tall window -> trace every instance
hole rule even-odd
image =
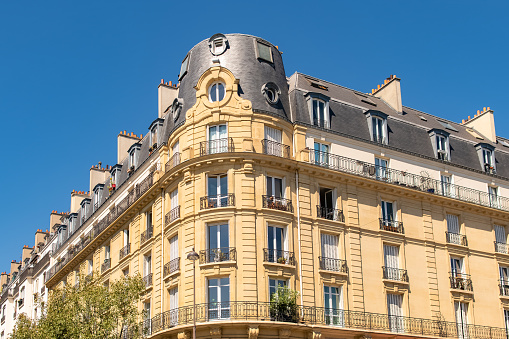
[[[452,186],[451,185],[452,181],[452,177],[449,175],[441,175],[441,184],[442,194],[445,196],[452,196],[452,189],[451,191]]]
[[[318,99],[312,99],[312,106],[313,124],[320,127],[326,128],[330,128],[329,118],[328,105],[325,101]]]
[[[227,174],[221,175],[208,175],[208,189],[209,203],[212,203],[214,206],[211,207],[222,207],[227,206],[228,192],[228,185]]]
[[[228,151],[227,124],[221,124],[219,125],[209,126],[208,145],[209,149],[208,150],[208,154],[212,154],[226,152]]]
[[[488,191],[490,206],[497,208],[498,208],[499,204],[498,191],[498,187],[488,186]]]
[[[151,254],[147,254],[149,255],[144,255],[143,266],[143,276],[145,277],[151,274],[151,263],[152,259],[151,258]]]
[[[222,224],[218,225],[208,225],[208,258],[207,262],[217,262],[229,260],[229,229],[228,224]]]
[[[398,294],[394,294],[388,293],[387,296],[387,301],[389,321],[389,325],[391,332],[403,333],[405,329],[404,326],[404,322],[402,308],[402,295]]]
[[[331,325],[344,326],[344,316],[343,305],[342,288],[324,285],[324,306],[325,310],[326,324]]]
[[[372,133],[373,141],[379,143],[385,144],[386,142],[385,123],[386,123],[385,119],[383,119],[379,117],[374,117],[373,115],[372,120]]]
[[[457,329],[458,335],[457,335],[459,339],[467,339],[468,337],[468,304],[463,302],[454,302],[456,319]]]
[[[388,165],[388,161],[385,159],[375,157],[375,167],[376,171],[375,172],[377,181],[378,180],[387,180],[388,178],[388,170],[387,172]]]
[[[152,211],[148,211],[146,214],[146,230],[148,231],[152,229],[152,218],[153,216]]]
[[[144,334],[149,335],[151,334],[151,305],[150,301],[146,301],[148,302],[144,302],[143,307],[144,305],[144,315],[143,328]]]
[[[504,309],[504,321],[505,325],[506,333],[509,333],[509,310]]]
[[[451,268],[451,273],[454,278],[462,278],[464,273],[465,273],[464,270],[463,258],[453,257],[450,258]]]
[[[321,233],[321,252],[322,256],[320,266],[320,268],[326,270],[339,272],[342,268],[339,260],[339,237],[336,235]]]
[[[209,92],[209,101],[214,102],[218,102],[224,99],[225,93],[225,86],[223,83],[219,82],[215,83],[210,87]]]
[[[462,238],[460,234],[460,226],[458,218],[458,216],[449,214],[447,214],[446,219],[447,217],[447,222],[448,242],[456,244],[463,245],[462,240]]]
[[[336,203],[337,197],[336,190],[328,188],[320,187],[319,190],[319,204],[317,213],[318,217],[323,218],[330,220],[341,220],[341,216],[336,209]]]
[[[509,296],[509,267],[501,266],[499,266],[500,284],[500,295],[505,296]]]
[[[436,138],[437,156],[438,159],[443,160],[449,160],[448,153],[447,148],[448,150],[447,143],[447,139],[445,136],[436,134]]]
[[[123,240],[124,246],[128,246],[129,244],[129,229],[124,229],[123,234]]]
[[[504,226],[496,225],[494,225],[495,237],[495,248],[497,252],[502,253],[508,253],[506,244],[507,242],[507,237],[506,230]]]
[[[269,262],[280,262],[287,259],[285,255],[284,251],[286,247],[285,240],[285,229],[282,227],[272,226],[268,226],[268,258],[267,258]]]
[[[267,195],[270,196],[277,198],[281,198],[284,196],[283,183],[283,179],[269,176],[267,176]]]
[[[177,188],[171,192],[170,195],[170,210],[172,210],[179,206],[178,197],[178,188]]]
[[[393,202],[383,201],[382,199],[381,204],[381,212],[383,224],[387,226],[392,226],[396,220],[396,211],[394,207],[394,203]]]
[[[384,247],[384,262],[385,266],[384,271],[384,278],[387,279],[399,281],[402,280],[402,274],[399,268],[399,261],[400,263],[399,254],[399,247],[397,246],[388,245],[384,244],[383,249]]]
[[[229,276],[224,278],[214,278],[208,280],[208,304],[209,319],[226,319],[230,318],[230,293]]]
[[[277,292],[278,288],[283,288],[287,286],[287,282],[286,280],[274,279],[269,279],[269,301],[272,300],[273,295]]]
[[[93,260],[87,260],[88,267],[87,268],[87,274],[90,275],[93,273]]]
[[[178,309],[179,305],[178,296],[178,287],[176,287],[169,290],[170,302],[170,325],[177,325],[178,323]]]
[[[174,144],[172,148],[172,154],[171,154],[172,156],[178,153],[179,153],[179,140],[177,140]]]
[[[110,245],[106,245],[105,247],[104,245],[104,254],[105,260],[110,260]]]
[[[314,161],[316,165],[325,166],[330,166],[329,145],[323,144],[318,142],[314,142]]]
[[[179,252],[178,239],[178,235],[176,235],[169,240],[170,244],[170,262],[178,258],[179,258]]]
[[[282,133],[283,131],[266,126],[265,126],[264,130],[265,134],[264,147],[263,153],[278,156],[283,156]]]

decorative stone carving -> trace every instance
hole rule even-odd
[[[179,332],[177,336],[178,339],[190,339],[191,335],[189,331],[182,331],[184,332]]]
[[[221,328],[219,327],[211,327],[210,330],[210,336],[214,339],[220,339],[221,337]]]
[[[290,337],[291,331],[290,329],[280,329],[279,332],[279,338],[283,339],[288,338]]]
[[[251,339],[257,339],[259,334],[259,327],[257,326],[249,326],[247,330],[248,334],[248,338]]]
[[[322,335],[320,331],[313,331],[309,333],[308,338],[309,339],[321,339],[322,337]]]

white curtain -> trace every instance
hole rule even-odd
[[[172,155],[173,155],[179,152],[179,141],[176,141],[172,148]]]
[[[178,306],[179,308],[178,299],[178,287],[169,290],[170,298],[170,325],[174,326],[178,324]]]
[[[404,332],[404,327],[402,315],[402,295],[396,294],[387,294],[387,300],[389,320],[389,326],[391,331],[400,333]]]
[[[339,259],[339,250],[338,246],[339,242],[339,237],[335,235],[325,234],[322,233],[321,235],[322,253],[322,257],[334,259]]]
[[[494,225],[495,234],[496,238],[496,242],[499,243],[505,244],[507,240],[506,232],[505,231],[505,227],[497,225]]]
[[[468,328],[467,324],[468,324],[467,314],[468,308],[468,304],[460,302],[455,302],[455,309],[458,337],[460,339],[467,339],[468,337]]]
[[[399,249],[397,246],[385,245],[384,246],[384,252],[385,266],[389,268],[392,268],[399,269]]]
[[[178,242],[178,236],[175,236],[170,239],[170,261],[179,257]]]
[[[172,210],[178,206],[178,189],[175,189],[170,193],[171,209]]]
[[[458,216],[454,215],[447,214],[447,229],[449,233],[459,234],[460,232],[460,228],[458,218]]]
[[[265,139],[267,139],[267,140],[279,143],[282,143],[282,134],[281,130],[279,130],[266,126],[265,127]]]

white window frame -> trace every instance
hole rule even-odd
[[[329,166],[331,162],[330,158],[330,145],[328,144],[323,143],[319,141],[314,141],[313,147],[315,149],[310,152],[314,152],[314,161],[316,165],[325,166]]]
[[[393,223],[398,221],[397,204],[395,201],[390,201],[381,199],[381,217],[383,221],[383,223],[387,226],[392,226],[391,222],[394,222]],[[388,210],[388,204],[392,204],[392,220],[383,217],[385,216],[389,216]]]
[[[467,339],[468,337],[468,303],[460,302],[455,300],[454,304],[454,308],[457,327],[457,337],[460,339]]]
[[[454,196],[453,191],[453,176],[449,174],[440,174],[440,179],[442,194],[445,196],[451,197]]]
[[[216,81],[209,86],[208,93],[208,98],[211,103],[220,102],[224,100],[226,96],[226,86],[224,82],[220,81]],[[214,90],[215,92],[216,100],[212,100],[212,94]],[[221,85],[223,89],[222,93],[220,91],[220,85]],[[221,98],[220,94],[223,94]]]
[[[383,144],[387,144],[387,119],[379,116],[376,116],[372,115],[371,118],[372,131],[371,135],[372,139],[373,142]],[[381,133],[381,135],[378,134]]]
[[[344,327],[345,326],[344,317],[343,292],[343,286],[333,286],[324,284],[323,292],[324,302],[324,308],[326,324],[329,325]],[[334,299],[333,296],[336,296],[337,303],[337,307],[334,307],[333,303]]]
[[[289,282],[288,279],[284,279],[270,278],[269,276],[268,287],[268,295],[269,303],[271,300],[273,295],[277,293],[279,287],[288,287]],[[274,288],[274,291],[275,292],[271,292],[271,289]],[[273,283],[274,287],[272,285],[271,287],[273,281]]]
[[[143,277],[145,277],[152,273],[152,260],[151,251],[143,256]]]
[[[268,182],[271,181],[271,185],[272,191],[270,192],[266,191],[267,196],[274,197],[275,199],[275,184],[276,180],[281,180],[281,198],[285,199],[286,193],[285,195],[286,188],[285,183],[286,185],[286,181],[284,177],[283,178],[279,177],[271,176],[267,175],[266,178],[266,190],[268,187]]]
[[[438,159],[446,161],[449,161],[450,158],[449,153],[449,137],[447,137],[441,134],[435,134],[437,158]]]
[[[500,204],[499,200],[498,187],[494,186],[488,185],[488,193],[490,206],[497,208],[498,208]]]
[[[230,276],[225,277],[211,277],[207,279],[207,298],[208,304],[209,320],[214,320],[229,319],[230,317],[231,288]],[[214,302],[210,301],[210,280],[217,280],[218,284],[215,286],[211,286],[217,288],[217,292],[218,300]],[[228,301],[222,301],[222,289],[226,287],[228,286]],[[225,278],[229,279],[228,280],[228,285],[222,285],[221,280]],[[213,303],[217,303],[216,307],[212,307]],[[210,315],[216,314],[216,317]],[[216,313],[210,313],[214,311]]]
[[[376,157],[375,158],[375,169],[376,179],[379,180],[387,180],[389,176],[389,170],[388,172],[389,166],[389,160],[384,158]]]
[[[404,325],[403,308],[403,297],[401,294],[397,294],[387,293],[387,308],[389,320],[389,326],[391,332],[400,333],[404,333],[405,329]]]
[[[322,127],[328,129],[330,129],[330,119],[329,102],[319,98],[313,98],[311,99],[311,103],[312,113],[311,111],[313,125],[316,126]],[[323,122],[321,118],[321,117],[320,104],[323,104]],[[315,110],[315,104],[316,106],[316,122],[314,116]]]

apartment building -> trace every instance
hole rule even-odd
[[[52,249],[50,268],[45,277],[46,288],[53,289],[67,283],[76,284],[79,273],[100,274],[105,284],[124,275],[139,273],[145,278],[146,290],[139,308],[148,311],[143,326],[151,338],[190,338],[196,320],[196,337],[364,338],[417,337],[506,338],[509,318],[509,257],[506,237],[509,218],[509,140],[496,136],[493,112],[488,106],[459,123],[403,106],[400,79],[393,75],[367,94],[297,72],[287,78],[279,48],[258,37],[239,34],[217,34],[195,45],[183,58],[177,85],[162,81],[158,88],[158,114],[145,136],[122,132],[118,135],[117,165],[102,167],[102,163],[91,168],[89,192],[72,192],[70,213],[63,216],[55,232],[56,245]],[[280,285],[299,291],[297,314],[283,316],[276,314],[269,301]],[[194,261],[187,258],[195,250],[200,258]]]

